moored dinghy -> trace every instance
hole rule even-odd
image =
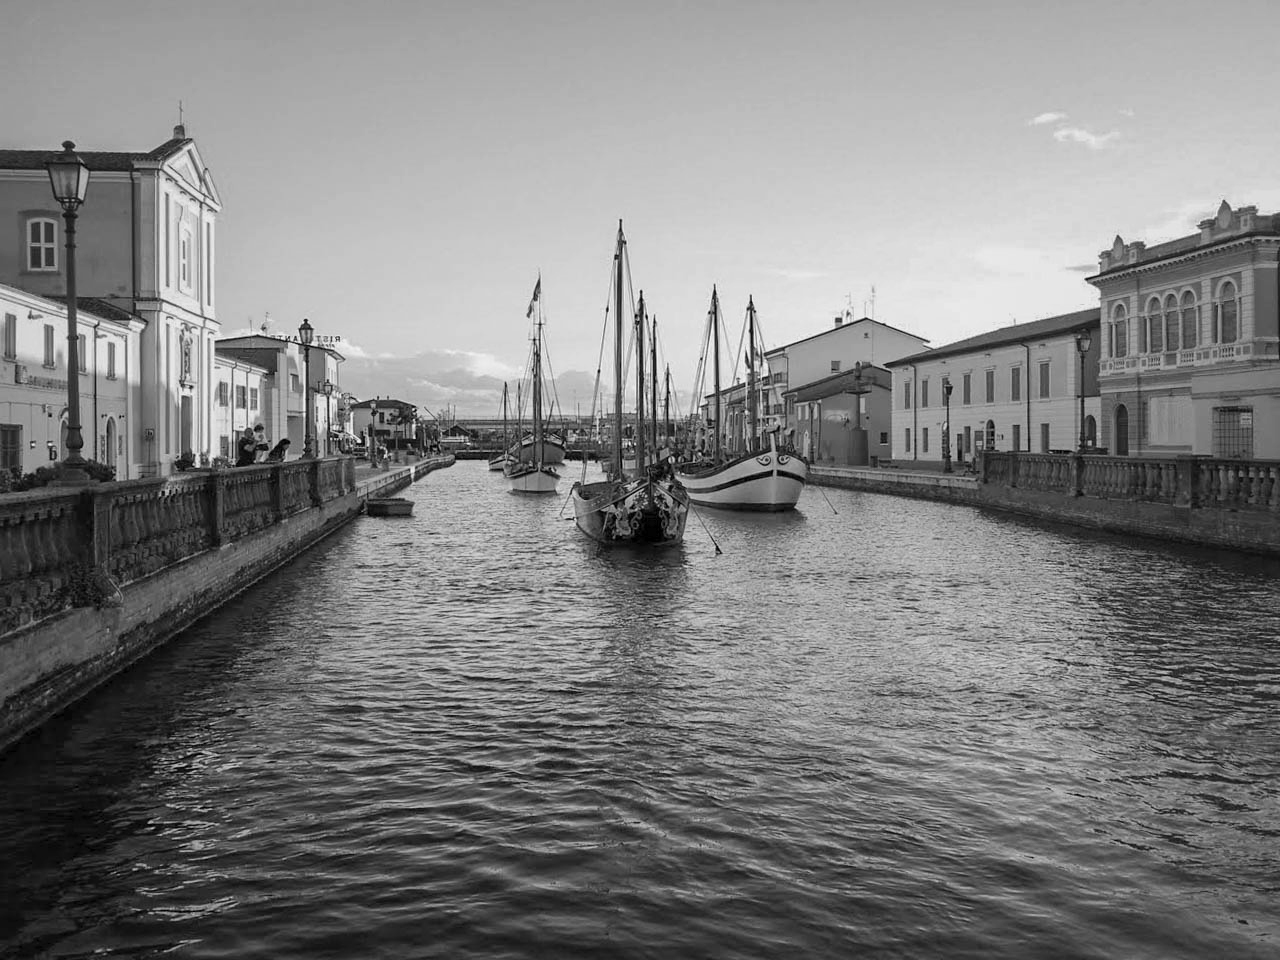
[[[590,483],[576,482],[571,492],[577,527],[594,540],[607,545],[670,546],[682,543],[689,507],[688,496],[674,475],[669,460],[648,465],[645,458],[643,403],[644,366],[643,347],[646,318],[641,294],[641,306],[635,315],[637,355],[637,420],[635,433],[638,476],[629,477],[624,473],[621,429],[613,429],[611,458],[606,467],[606,480]],[[619,222],[614,263],[614,424],[623,424],[623,272],[626,268],[626,242]]]

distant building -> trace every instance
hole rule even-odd
[[[878,460],[891,458],[890,434],[892,417],[892,373],[885,368],[857,362],[851,370],[839,372],[785,393],[787,405],[794,409],[796,427],[788,429],[786,439],[806,457],[816,462],[864,466],[874,458]],[[865,431],[865,449],[854,441],[858,429]]]
[[[417,405],[393,398],[376,398],[350,404],[351,430],[367,442],[371,428],[375,439],[390,449],[411,446],[421,438]],[[468,431],[455,423],[444,436],[470,435]]]
[[[215,454],[213,395],[214,342],[219,330],[215,291],[216,225],[222,202],[195,144],[179,124],[168,141],[144,152],[78,151],[92,176],[77,222],[77,289],[87,309],[93,301],[113,308],[138,326],[136,347],[131,346],[128,370],[132,414],[122,426],[128,476],[164,474],[184,452]],[[53,300],[66,295],[63,215],[52,195],[45,164],[58,150],[41,150],[0,150],[0,215],[13,225],[0,241],[0,281]],[[87,429],[84,456],[90,456],[90,433]],[[82,425],[88,423],[82,406]]]
[[[1234,459],[1280,459],[1280,281],[1277,276],[1280,253],[1280,214],[1259,215],[1255,206],[1234,209],[1224,200],[1214,217],[1201,221],[1198,233],[1153,246],[1116,237],[1111,247],[1100,254],[1098,274],[1087,279],[1099,290],[1102,323],[1102,351],[1099,370],[1101,396],[1101,442],[1118,455],[1157,455],[1192,454]]]
[[[1078,449],[1082,429],[1090,447],[1096,444],[1099,407],[1096,371],[1100,345],[1098,309],[1094,308],[1021,324],[1011,325],[887,363],[893,374],[892,454],[894,461],[943,461],[943,434],[949,409],[951,434],[950,453],[954,460],[969,460],[977,449],[1047,452]],[[1078,346],[1080,334],[1087,333],[1090,341],[1082,363]],[[948,403],[943,385],[948,381],[953,389]],[[1080,401],[1083,396],[1085,412],[1083,425],[1080,418]]]

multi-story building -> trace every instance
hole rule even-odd
[[[372,425],[373,436],[390,450],[412,445],[419,434],[418,408],[412,404],[392,398],[383,397],[350,404],[351,428],[353,433],[367,440]],[[449,441],[454,443],[471,442],[476,438],[476,432],[462,427],[455,422],[450,428],[442,431],[441,442]]]
[[[786,401],[793,410],[796,426],[787,428],[786,440],[812,461],[862,466],[891,456],[890,442],[892,375],[886,368],[855,362],[852,369],[836,373],[787,392]]]
[[[215,290],[215,240],[221,200],[196,145],[179,124],[168,141],[146,152],[80,151],[79,156],[91,171],[87,194],[77,218],[77,290],[84,303],[108,304],[139,327],[137,350],[130,368],[131,414],[120,429],[127,432],[123,450],[129,459],[125,476],[166,474],[184,452],[213,455],[217,453],[213,402],[214,341],[219,331]],[[66,294],[64,220],[51,191],[45,164],[57,150],[0,150],[0,216],[11,225],[0,244],[0,281],[53,300]]]
[[[344,357],[332,347],[313,344],[307,349],[294,338],[253,334],[217,340],[217,353],[227,361],[237,361],[266,371],[259,415],[253,422],[262,422],[273,443],[281,439],[290,439],[290,457],[303,455],[308,432],[313,439],[313,453],[320,455],[335,451],[335,438],[329,436],[341,422],[338,412],[342,397],[339,369]],[[325,383],[332,384],[332,391],[326,394]]]
[[[777,426],[800,439],[803,434],[795,406],[798,389],[852,370],[857,363],[885,368],[890,361],[926,349],[929,340],[866,317],[855,319],[847,313],[836,317],[831,328],[801,340],[765,352],[769,373],[767,405],[770,413],[766,426]],[[828,404],[828,412],[837,417],[836,409]],[[875,429],[876,437],[887,426]]]
[[[1048,452],[1079,449],[1083,435],[1086,446],[1095,449],[1099,408],[1096,371],[1099,352],[1099,310],[1094,308],[1021,324],[1012,325],[889,362],[893,375],[892,451],[894,461],[943,461],[943,434],[949,422],[951,439],[949,453],[954,460],[968,460],[976,449]]]
[[[0,353],[0,469],[15,469],[24,474],[65,457],[68,398],[68,332],[66,304],[0,284],[0,320],[3,338]],[[117,480],[131,478],[128,422],[134,416],[131,403],[136,393],[136,348],[142,324],[130,315],[98,300],[80,301],[77,311],[80,421],[83,441],[82,457],[115,467]]]
[[[1260,215],[1253,206],[1234,209],[1224,200],[1214,217],[1201,221],[1198,233],[1151,246],[1116,237],[1111,248],[1100,253],[1099,272],[1088,280],[1099,290],[1102,321],[1102,352],[1099,371],[1102,443],[1119,455],[1197,454],[1226,458],[1280,459],[1280,214]]]
[[[273,402],[275,383],[273,372],[264,366],[219,352],[215,356],[214,428],[218,440],[215,454],[234,463],[238,453],[236,439],[246,429],[262,424],[268,442],[273,444],[283,437],[267,427],[275,423],[268,411],[280,405]],[[301,448],[294,453],[302,453]]]

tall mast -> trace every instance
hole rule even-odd
[[[536,325],[536,333],[533,348],[533,381],[532,386],[534,454],[533,464],[540,470],[543,464],[543,434],[541,400],[541,359],[542,321],[541,302],[539,301],[538,309],[539,315]]]
[[[652,321],[650,332],[651,336],[650,347],[650,355],[651,359],[649,371],[649,375],[651,390],[651,401],[650,406],[652,441],[652,448],[655,454],[659,448],[658,441],[657,393],[656,340],[656,314]]]
[[[613,477],[620,481],[622,477],[623,382],[622,336],[623,332],[622,310],[623,296],[623,280],[622,276],[625,246],[621,219],[619,225],[615,258],[615,426],[613,461]]]
[[[665,438],[671,438],[673,432],[671,427],[670,418],[670,374],[669,363],[665,368],[665,374],[664,379],[665,383],[663,429]]]
[[[749,301],[747,311],[748,316],[747,397],[748,420],[750,431],[747,446],[749,452],[754,452],[756,448],[756,441],[758,434],[758,397],[756,389],[755,352],[755,310],[752,298],[749,294]]]
[[[644,392],[645,357],[644,353],[645,309],[643,292],[641,289],[635,321],[637,360],[637,401],[635,439],[635,446],[637,471],[642,470],[645,462]]]
[[[719,462],[721,458],[720,451],[721,411],[720,359],[719,336],[719,318],[718,293],[714,284],[711,308],[711,320],[713,335],[713,375],[714,397],[714,424],[713,457],[714,461]]]
[[[504,458],[508,456],[510,446],[508,424],[508,383],[504,380],[503,399],[503,422],[504,426],[503,433],[503,454]]]

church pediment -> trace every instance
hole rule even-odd
[[[179,151],[165,161],[164,170],[184,185],[192,194],[202,198],[217,210],[221,208],[220,198],[209,171],[204,164],[194,142],[187,144]]]

